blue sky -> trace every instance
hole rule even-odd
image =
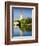
[[[32,17],[32,9],[30,8],[26,8],[22,10],[23,12],[24,16],[31,17]],[[13,8],[12,11],[12,16],[14,14],[14,19],[19,19],[20,17],[19,13],[20,15],[20,10],[22,9],[16,8],[14,8],[14,13],[13,12]]]

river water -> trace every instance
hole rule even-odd
[[[26,31],[23,32],[20,30],[18,26],[13,28],[12,29],[12,37],[15,36],[13,37],[21,36],[21,31],[22,33],[22,36],[32,36],[32,32],[30,31],[26,32]]]

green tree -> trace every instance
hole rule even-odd
[[[26,24],[31,24],[32,23],[32,19],[30,18],[26,18],[28,19],[21,19],[20,22],[20,27],[18,27],[22,30],[20,31],[32,31],[32,25],[28,25]]]

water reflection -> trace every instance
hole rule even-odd
[[[17,36],[32,36],[32,32],[29,31],[29,32],[24,31],[23,33],[17,25],[15,28],[14,26],[14,32],[12,29],[12,34],[14,37]]]

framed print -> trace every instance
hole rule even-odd
[[[38,42],[38,4],[36,3],[31,3],[17,2],[11,2],[7,1],[6,3],[5,1],[5,44],[19,44],[30,43],[34,43]]]

